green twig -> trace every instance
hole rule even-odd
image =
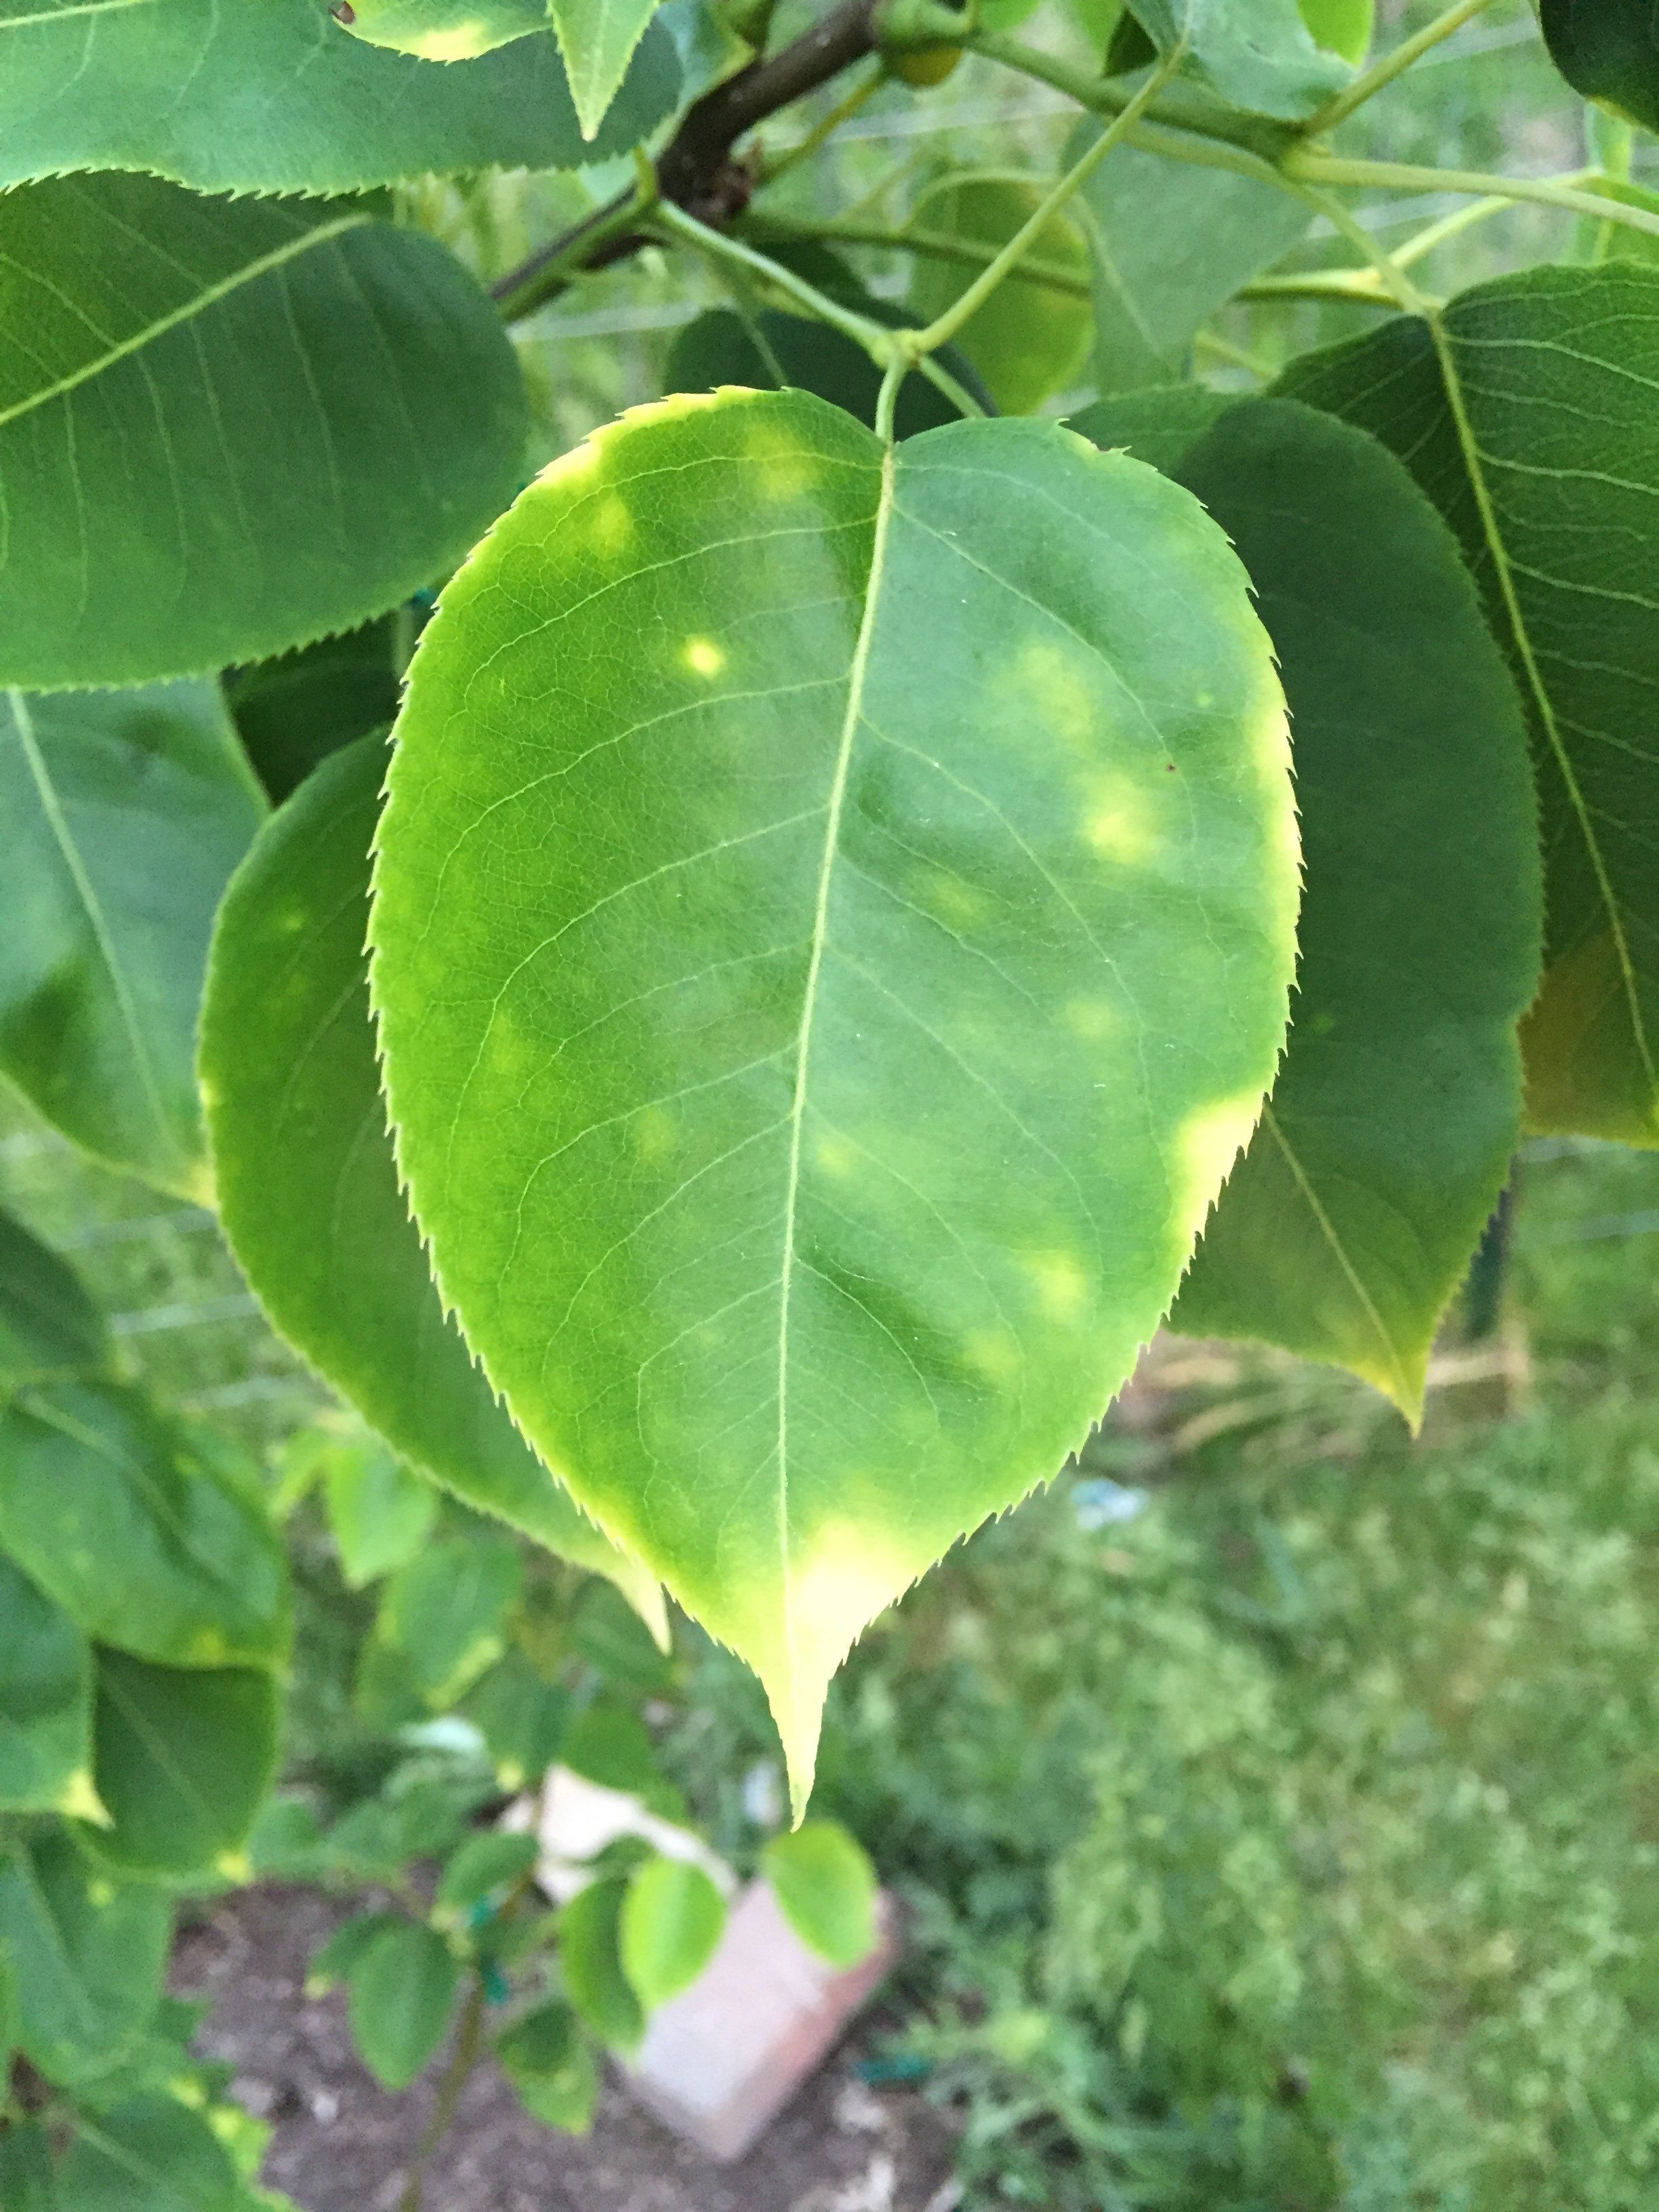
[[[818,240],[905,252],[979,268],[989,265],[998,250],[988,243],[921,229],[901,228],[838,218],[815,219],[767,215],[755,218],[748,227],[759,240],[771,236]],[[1021,278],[1085,301],[1092,295],[1088,278],[1057,264],[1028,258],[1020,264]]]
[[[1618,223],[1659,238],[1659,215],[1594,194],[1562,178],[1513,179],[1493,173],[1345,158],[1308,150],[1294,150],[1283,158],[1279,173],[1289,180],[1317,186],[1349,186],[1413,191],[1442,191],[1546,205],[1583,216]]]
[[[1051,87],[1090,112],[1109,118],[1141,101],[1141,92],[1131,92],[1121,78],[1109,78],[1066,62],[1005,33],[981,30],[965,40],[967,50]],[[1164,88],[1153,113],[1157,123],[1207,139],[1251,149],[1269,158],[1296,138],[1295,126],[1230,110],[1194,89],[1176,83]],[[1249,0],[1228,0],[1228,4],[1247,6]]]
[[[907,372],[907,364],[902,360],[895,360],[886,369],[884,374],[875,410],[874,428],[878,436],[886,446],[893,444],[896,408],[898,393]]]
[[[463,2088],[481,2053],[484,1994],[483,1977],[476,1977],[464,2008],[453,2053],[439,2085],[435,2103],[421,2142],[401,2203],[400,2212],[422,2212],[425,2181],[431,2158],[452,2122]]]
[[[739,240],[708,228],[670,201],[661,201],[653,213],[653,223],[696,247],[716,264],[737,268],[783,292],[816,318],[844,333],[862,346],[884,370],[901,356],[896,343],[900,336],[830,298],[791,270]]]
[[[1318,136],[1330,131],[1416,63],[1424,55],[1491,5],[1492,0],[1458,0],[1456,3],[1360,74],[1349,86],[1326,102],[1303,126],[1306,136]]]

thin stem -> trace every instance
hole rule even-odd
[[[977,268],[989,265],[998,250],[988,243],[925,230],[903,229],[838,218],[811,219],[767,215],[750,225],[760,239],[773,235],[833,240],[946,260]],[[1033,258],[1021,263],[1021,278],[1085,301],[1091,296],[1090,283],[1073,270]]]
[[[894,342],[898,335],[837,302],[780,264],[735,238],[710,228],[672,203],[664,199],[653,212],[653,222],[698,249],[718,265],[726,264],[761,279],[784,293],[818,319],[843,332],[864,348],[884,370],[898,356]]]
[[[1433,313],[1433,301],[1418,289],[1395,258],[1334,196],[1310,186],[1295,185],[1287,176],[1286,185],[1328,221],[1373,267],[1387,296],[1406,312],[1429,316]]]
[[[894,442],[894,424],[897,395],[907,372],[907,364],[901,359],[896,359],[884,371],[878,398],[873,425],[877,436],[887,446]]]
[[[1194,346],[1224,364],[1243,369],[1264,384],[1272,382],[1276,373],[1272,366],[1211,330],[1204,329],[1195,333]]]
[[[492,287],[492,295],[505,322],[520,321],[567,289],[573,278],[594,264],[594,257],[614,240],[627,234],[636,223],[643,203],[637,184],[592,213],[547,246],[537,251]]]
[[[988,410],[971,392],[931,356],[923,355],[917,359],[914,367],[967,417],[983,419]]]
[[[1409,267],[1456,235],[1513,205],[1512,202],[1499,195],[1491,195],[1459,208],[1423,228],[1394,250],[1394,258],[1397,267]]]
[[[1121,79],[1109,79],[1066,62],[1003,33],[981,30],[964,40],[967,50],[1051,87],[1089,111],[1109,118],[1142,100],[1140,92],[1130,94]],[[1212,140],[1252,149],[1270,156],[1295,140],[1295,126],[1218,108],[1216,104],[1178,84],[1169,87],[1158,104],[1154,118],[1159,124]],[[1248,4],[1248,0],[1233,0],[1233,4]]]
[[[1242,286],[1234,297],[1255,301],[1290,298],[1386,306],[1393,303],[1372,267],[1267,274]]]
[[[1426,52],[1439,44],[1492,3],[1491,0],[1456,0],[1456,3],[1360,74],[1349,86],[1325,103],[1304,126],[1306,136],[1318,136],[1330,131],[1413,65]]]
[[[952,305],[914,337],[917,354],[931,352],[951,339],[1012,270],[1044,228],[1132,127],[1180,64],[1185,46],[1179,42],[1129,102],[1042,199],[1027,221]]]
[[[859,112],[886,80],[885,68],[878,64],[872,71],[829,111],[800,141],[762,162],[758,183],[762,185],[772,183],[818,151],[843,124]]]
[[[460,2094],[478,2058],[482,2044],[484,1990],[482,1977],[476,1976],[463,2012],[453,2056],[440,2083],[434,2108],[419,2147],[401,2203],[400,2212],[422,2212],[425,2180],[431,2159],[453,2120]]]
[[[1498,174],[1345,158],[1299,149],[1285,157],[1280,172],[1288,179],[1318,185],[1346,185],[1415,191],[1438,191],[1536,204],[1618,223],[1659,238],[1659,215],[1581,190],[1559,178],[1510,179]]]

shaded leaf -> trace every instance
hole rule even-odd
[[[89,1644],[66,1613],[34,1586],[11,1559],[0,1553],[0,1810],[20,1812],[70,1811],[86,1816],[97,1809],[91,1779],[90,1746],[92,1657]]]
[[[17,2119],[0,2130],[0,2203],[10,2212],[58,2212],[52,2165],[49,2137],[46,2127],[38,2120]],[[0,1977],[4,1973],[3,1961],[0,1960]]]
[[[434,1708],[452,1705],[502,1653],[507,1618],[522,1587],[523,1564],[518,1547],[509,1538],[477,1538],[431,1544],[403,1566],[386,1584],[377,1630],[408,1659],[421,1692]]]
[[[768,308],[747,319],[726,307],[705,310],[676,334],[665,368],[664,386],[670,393],[710,392],[732,384],[761,390],[791,387],[811,392],[872,426],[883,376],[862,346],[829,325]],[[895,434],[902,438],[958,418],[958,410],[926,377],[913,370],[901,385],[895,411]],[[948,347],[939,356],[943,367],[960,376],[966,363]]]
[[[50,2081],[86,2087],[118,2066],[147,2029],[160,2000],[172,1926],[171,1910],[161,1893],[143,1885],[116,1884],[93,1869],[63,1831],[15,1843],[0,1856],[0,1952],[9,1954],[14,1973],[23,2053]]]
[[[1659,1145],[1659,878],[1652,861],[1659,826],[1659,762],[1653,739],[1654,672],[1659,668],[1659,605],[1650,588],[1659,556],[1659,451],[1652,397],[1659,384],[1659,268],[1613,261],[1590,269],[1539,268],[1464,292],[1443,311],[1442,347],[1425,321],[1401,316],[1367,337],[1293,362],[1279,388],[1368,428],[1401,457],[1458,535],[1528,714],[1545,859],[1545,972],[1540,996],[1522,1029],[1528,1127]],[[1465,429],[1449,403],[1448,377],[1455,380]]]
[[[0,1389],[97,1371],[107,1364],[110,1345],[103,1317],[73,1268],[11,1216],[0,1210]]]
[[[13,902],[0,942],[0,1067],[50,1121],[93,1154],[181,1195],[205,1201],[211,1196],[194,1073],[195,1033],[214,912],[230,873],[249,845],[265,809],[212,681],[204,680],[74,695],[0,694],[0,821]]]
[[[644,2032],[645,2021],[638,1996],[623,1971],[620,1949],[620,1923],[627,1886],[625,1881],[606,1878],[590,1884],[566,1904],[558,1916],[558,1959],[564,1990],[579,2016],[607,2048],[627,2054],[636,2049]]]
[[[639,410],[547,471],[456,578],[417,654],[380,833],[373,974],[401,1158],[444,1288],[492,1379],[578,1497],[765,1680],[800,1789],[810,1775],[823,1689],[853,1636],[961,1533],[1054,1471],[1103,1409],[1167,1303],[1224,1168],[1252,1126],[1283,1031],[1295,896],[1295,847],[1279,694],[1240,568],[1195,501],[1135,462],[1103,458],[1052,423],[961,422],[883,452],[861,426],[805,395],[732,395]]]
[[[1257,113],[1295,121],[1311,114],[1352,79],[1352,70],[1339,56],[1317,46],[1297,0],[1128,0],[1129,9],[1147,32],[1158,52],[1168,53],[1183,39],[1188,51],[1184,70],[1231,105]]]
[[[130,2100],[111,2112],[80,2115],[77,2130],[57,2175],[57,2212],[238,2212],[245,2202],[231,2155],[202,2114],[168,2095],[152,2095]]]
[[[509,497],[520,468],[527,418],[518,362],[489,300],[436,241],[374,217],[371,203],[206,199],[149,176],[106,174],[50,180],[0,196],[0,480],[9,528],[0,576],[0,680],[37,688],[135,683],[263,658],[380,612],[443,574]]]
[[[656,10],[659,0],[546,0],[554,21],[581,131],[586,138],[594,139],[623,81],[630,62]]]
[[[470,1836],[450,1858],[443,1869],[434,1897],[438,1907],[459,1917],[487,1901],[498,1900],[535,1866],[540,1846],[535,1835],[494,1831]]]
[[[1096,377],[1103,392],[1114,393],[1175,379],[1182,374],[1195,334],[1249,280],[1284,255],[1306,233],[1312,217],[1308,209],[1273,183],[1227,170],[1178,162],[1129,144],[1115,147],[1088,179],[1079,197],[1093,252]],[[1081,126],[1068,150],[1075,159],[1101,127],[1091,122]]]
[[[958,331],[956,342],[976,369],[1000,412],[1026,414],[1077,379],[1088,357],[1092,320],[1088,299],[1023,276],[1018,270],[1005,279]],[[1036,210],[1044,193],[1035,180],[999,173],[962,172],[939,180],[917,199],[907,227],[996,249],[1006,244]],[[1070,213],[1052,216],[1037,235],[1028,257],[1085,283],[1090,271],[1088,243]],[[972,266],[917,257],[912,291],[920,320],[930,320],[954,303],[978,273]]]
[[[1237,396],[1188,382],[1111,395],[1068,417],[1069,426],[1105,450],[1121,449],[1170,475],[1176,475],[1187,452],[1237,401]]]
[[[398,687],[393,660],[395,617],[387,617],[265,661],[231,670],[224,679],[226,701],[249,759],[272,802],[285,799],[324,758],[361,738],[389,726],[398,709]]]
[[[83,0],[33,0],[0,27],[0,187],[70,169],[142,169],[207,191],[331,192],[492,166],[563,169],[626,150],[676,106],[680,71],[672,40],[649,33],[597,143],[583,142],[558,52],[551,38],[446,69],[344,37],[319,0],[268,0],[227,8],[217,0],[146,0],[146,4],[88,10]]]
[[[349,2017],[354,2041],[366,2064],[385,2087],[397,2091],[406,2087],[425,2067],[443,2039],[456,1992],[459,1968],[442,1937],[432,1929],[401,1919],[377,1932],[349,1968]]]
[[[313,1955],[307,1975],[306,1988],[308,1996],[324,1996],[338,1983],[349,1976],[371,1944],[386,1930],[410,1925],[405,1915],[386,1910],[358,1914],[343,1923]]]
[[[861,1845],[838,1823],[810,1820],[795,1831],[773,1838],[762,1854],[762,1869],[790,1923],[804,1942],[837,1967],[846,1970],[858,1964],[873,1950],[878,1936],[875,1912],[878,1887],[874,1869]]]
[[[680,1993],[700,1977],[717,1947],[726,1923],[726,1903],[710,1877],[700,1866],[660,1855],[647,1861],[631,1877],[623,1902],[619,1926],[620,1952],[624,1972],[647,2013]]]
[[[1233,407],[1186,455],[1179,477],[1223,526],[1246,564],[1277,653],[1289,704],[1305,870],[1297,985],[1286,1050],[1262,1122],[1211,1215],[1172,1313],[1175,1326],[1199,1334],[1255,1337],[1352,1369],[1418,1419],[1431,1341],[1505,1181],[1520,1128],[1518,1023],[1537,987],[1540,903],[1534,806],[1520,704],[1450,533],[1400,464],[1368,436],[1291,402],[1255,399]]]
[[[323,1480],[329,1521],[347,1584],[357,1589],[411,1560],[429,1536],[437,1518],[438,1496],[431,1486],[407,1470],[384,1443],[373,1437],[338,1441],[324,1465]]]
[[[498,2037],[495,2045],[497,2058],[528,2110],[544,2124],[569,2133],[586,2134],[591,2125],[599,2097],[599,2076],[592,2051],[570,2006],[555,1998],[532,2008]]]
[[[280,1662],[289,1633],[288,1585],[282,1549],[258,1506],[225,1484],[189,1450],[179,1429],[130,1387],[111,1384],[64,1385],[26,1394],[0,1412],[0,1546],[92,1638],[163,1664],[200,1667]]]
[[[400,1453],[465,1498],[585,1567],[608,1575],[665,1638],[664,1604],[653,1576],[604,1538],[530,1449],[495,1400],[442,1307],[398,1182],[380,1095],[363,951],[368,897],[368,850],[385,767],[385,747],[372,738],[329,759],[270,822],[232,884],[222,908],[204,1016],[201,1066],[222,1219],[237,1258],[276,1326]]]
[[[651,1794],[662,1778],[652,1740],[642,1721],[630,1709],[613,1698],[601,1698],[576,1715],[568,1724],[561,1753],[562,1762],[584,1778],[606,1788],[642,1796]]]
[[[1575,91],[1650,130],[1659,130],[1659,32],[1653,0],[1540,0],[1540,14],[1547,45],[1557,68]]]
[[[483,1678],[469,1695],[464,1712],[480,1730],[502,1787],[514,1791],[539,1779],[559,1754],[569,1717],[570,1694],[559,1686],[545,1682],[523,1653],[513,1650]]]
[[[122,1652],[101,1649],[97,1655],[94,1774],[97,1793],[112,1823],[88,1839],[98,1859],[136,1874],[169,1875],[204,1869],[230,1872],[274,1774],[279,1705],[271,1675],[259,1668],[176,1668],[152,1665]]]
[[[347,27],[352,35],[372,44],[447,64],[471,60],[537,32],[546,32],[550,21],[545,0],[352,0]]]

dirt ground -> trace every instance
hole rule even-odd
[[[950,2123],[911,2089],[867,2087],[854,2070],[856,2046],[845,2046],[827,2062],[744,2160],[720,2168],[673,2137],[611,2081],[591,2136],[575,2140],[544,2130],[527,2116],[501,2076],[486,2063],[474,2074],[427,2180],[424,2212],[951,2212]],[[173,1978],[178,1992],[211,1997],[213,2009],[198,2041],[204,2053],[234,2066],[234,2098],[276,2127],[262,2178],[309,2212],[396,2212],[431,2103],[429,2080],[398,2096],[380,2090],[350,2047],[342,1993],[313,2002],[303,1994],[307,1961],[347,1908],[309,1889],[266,1884],[230,1895],[181,1937]]]

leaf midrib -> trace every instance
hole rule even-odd
[[[0,31],[53,24],[65,20],[119,11],[138,5],[153,4],[153,0],[74,0],[74,3],[58,8],[43,7],[29,14],[0,17]]]
[[[249,262],[228,276],[203,288],[188,301],[116,343],[64,376],[0,411],[0,429],[38,408],[63,397],[180,325],[189,322],[247,284],[275,271],[305,252],[374,221],[371,216],[356,212],[318,225]]]
[[[811,1047],[828,925],[829,904],[854,746],[859,728],[884,575],[894,503],[896,449],[890,441],[884,449],[866,598],[849,672],[848,698],[829,799],[796,1058],[795,1080],[791,1109],[779,1300],[779,1351],[777,1390],[777,1523],[785,1644],[790,1677],[790,1703],[793,1702],[796,1623],[792,1599],[788,1487],[787,1378],[790,1298],[794,1266],[803,1129]]]

